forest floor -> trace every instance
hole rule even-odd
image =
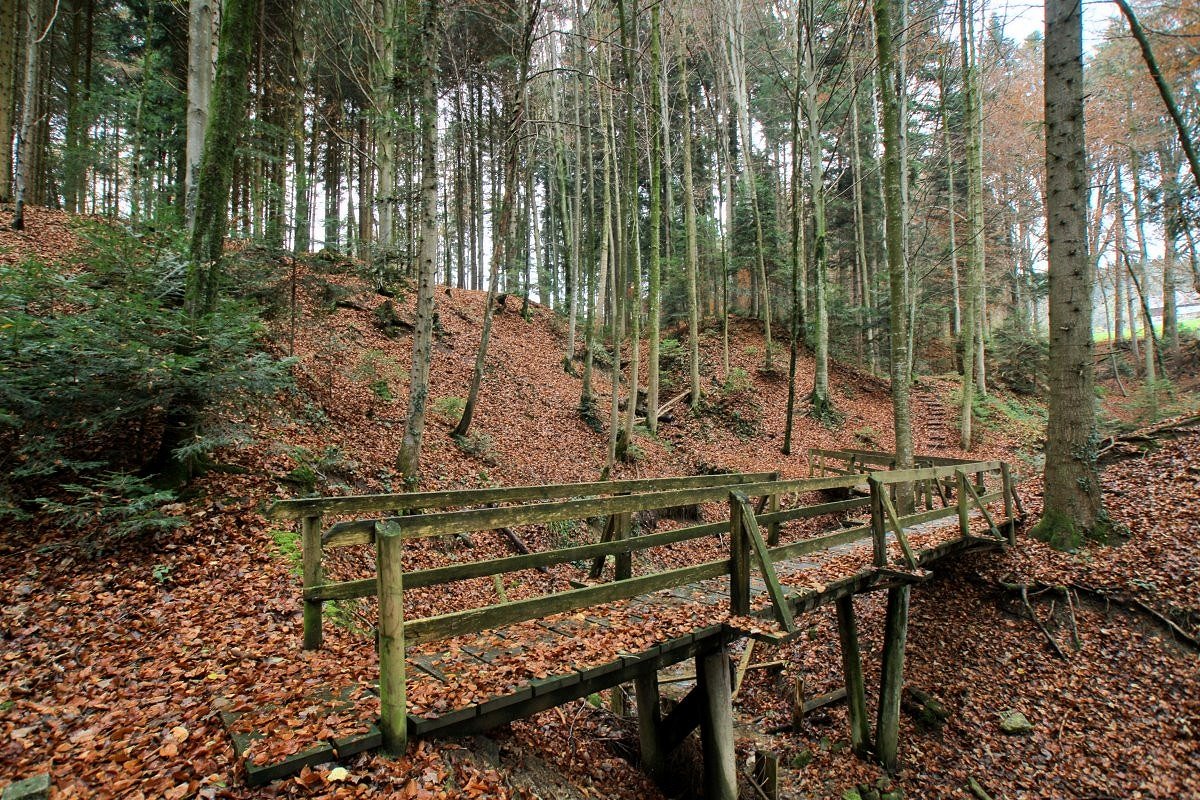
[[[294,706],[320,687],[370,682],[378,669],[368,636],[371,607],[350,608],[318,654],[300,651],[300,597],[293,536],[263,518],[267,502],[304,492],[355,493],[398,489],[393,463],[402,434],[411,339],[404,329],[391,339],[374,323],[382,301],[336,259],[301,269],[294,341],[287,312],[272,322],[271,349],[296,356],[294,389],[249,421],[250,443],[219,455],[227,469],[201,476],[189,498],[171,508],[184,526],[98,555],[87,555],[48,517],[10,527],[0,547],[0,784],[49,771],[58,797],[660,797],[636,766],[636,724],[580,700],[471,740],[418,742],[399,761],[368,754],[256,790],[248,788],[217,710],[231,700]],[[1178,798],[1200,794],[1200,655],[1185,639],[1200,633],[1200,433],[1187,433],[1107,466],[1103,478],[1108,510],[1129,531],[1128,543],[1064,555],[1022,536],[1006,553],[963,557],[913,594],[905,681],[943,701],[951,714],[939,730],[902,718],[900,771],[892,780],[911,797],[968,797],[971,778],[994,798]],[[595,480],[605,462],[605,435],[592,430],[577,413],[581,383],[563,369],[564,325],[550,310],[535,306],[527,322],[511,296],[496,318],[486,378],[471,437],[460,443],[448,436],[466,394],[483,312],[481,293],[439,289],[429,422],[423,457],[422,489]],[[785,352],[778,356],[781,373],[760,373],[764,344],[757,325],[740,319],[731,325],[730,376],[722,375],[720,327],[703,330],[702,357],[707,402],[699,414],[677,409],[658,435],[639,434],[637,462],[619,467],[616,477],[679,475],[721,468],[807,475],[806,449],[812,446],[892,447],[887,383],[865,372],[836,365],[830,372],[837,424],[798,417],[794,456],[781,456],[787,387]],[[834,616],[827,608],[804,616],[807,634],[789,645],[757,648],[754,661],[783,660],[781,669],[752,671],[738,699],[740,755],[758,747],[780,752],[785,798],[839,798],[884,773],[850,753],[844,707],[816,711],[795,731],[769,735],[789,720],[792,685],[800,677],[812,695],[836,688],[840,664]],[[998,394],[970,455],[1008,458],[1024,476],[1019,489],[1033,520],[1039,509],[1036,453],[1042,424],[1035,402]],[[916,448],[951,455],[954,392],[951,381],[923,380],[914,395]],[[0,233],[0,251],[54,253],[70,247],[70,229],[60,216],[34,210],[26,234]],[[468,552],[413,548],[414,566],[509,554],[508,542],[498,535],[478,534]],[[869,688],[876,683],[883,608],[875,594],[858,598]],[[467,602],[495,602],[489,581],[413,596],[423,613]],[[360,577],[370,554],[350,554],[330,566],[335,577]],[[570,531],[530,529],[526,538],[533,549],[559,546]],[[1005,735],[998,723],[1010,711],[1021,711],[1033,726],[1027,735]],[[1106,403],[1131,426],[1141,412],[1110,391]],[[511,588],[516,597],[557,585],[553,575]],[[1053,645],[1027,614],[1016,586],[1024,585]],[[596,372],[600,416],[607,421],[607,373]],[[801,354],[797,387],[811,386],[813,360]],[[393,300],[400,318],[412,320],[412,293]],[[675,371],[661,393],[665,401],[686,388]]]

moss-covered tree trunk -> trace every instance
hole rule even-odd
[[[1104,536],[1107,529],[1096,462],[1096,434],[1092,325],[1093,264],[1086,251],[1088,190],[1085,161],[1081,3],[1077,0],[1048,0],[1046,6],[1045,118],[1046,122],[1046,207],[1048,240],[1050,339],[1048,418],[1045,456],[1043,517],[1032,533],[1058,547],[1076,547],[1084,536]]]
[[[222,252],[229,222],[228,207],[236,147],[246,120],[251,51],[260,0],[226,0],[222,14],[218,61],[202,158],[196,181],[196,206],[190,253],[191,261],[187,284],[186,301],[189,314],[195,319],[215,309],[220,284]]]
[[[0,203],[10,202],[12,187],[12,146],[14,130],[14,118],[16,87],[16,59],[22,26],[18,2],[4,2],[0,8]]]

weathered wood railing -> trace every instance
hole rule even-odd
[[[575,498],[620,495],[638,492],[725,486],[766,481],[777,477],[777,473],[761,472],[526,486],[294,499],[277,502],[268,509],[267,517],[277,520],[299,520],[302,557],[304,649],[319,649],[323,641],[322,622],[324,601],[373,596],[376,578],[327,585],[324,579],[323,555],[325,550],[344,546],[375,544],[375,524],[389,515],[433,510],[442,511],[503,503],[530,503]],[[365,517],[324,527],[325,518],[353,514]],[[424,585],[420,574],[411,574],[406,581],[411,589]],[[433,583],[456,579],[432,572]],[[482,577],[505,571],[479,572]]]
[[[843,474],[794,480],[763,480],[765,474],[711,476],[556,486],[471,491],[282,501],[270,510],[274,518],[301,519],[305,550],[305,646],[320,646],[320,602],[378,595],[382,715],[382,729],[389,748],[402,747],[406,738],[405,647],[491,629],[730,575],[730,614],[750,613],[752,567],[758,567],[767,587],[772,613],[785,632],[794,630],[793,613],[773,568],[776,563],[868,538],[873,539],[873,567],[899,580],[919,569],[906,532],[911,526],[957,515],[961,536],[970,537],[971,506],[979,508],[993,539],[1012,543],[1014,494],[1007,464],[998,461],[953,463],[900,471]],[[612,555],[619,558],[614,581],[517,601],[405,621],[402,590]],[[595,543],[404,573],[400,566],[404,541],[510,527],[598,517],[607,517],[612,538]],[[728,532],[728,558],[633,577],[628,558],[634,552]],[[729,502],[730,519],[623,539],[631,513],[722,500]],[[319,569],[321,547],[371,542],[376,544],[377,572],[373,578],[324,584]],[[870,506],[870,523],[779,546],[778,530],[781,523]],[[384,517],[337,524],[321,535],[323,514],[380,513],[516,500],[545,502]],[[869,495],[781,510],[782,496],[828,489],[853,489],[866,479]],[[901,514],[912,500],[911,490],[936,484],[944,506],[933,508],[930,489],[925,488],[926,510]],[[888,532],[894,533],[908,569],[890,569],[887,556]],[[1006,514],[998,525],[986,507],[1001,500]],[[609,495],[569,499],[585,493]]]

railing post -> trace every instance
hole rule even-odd
[[[626,551],[615,555],[614,562],[614,580],[624,580],[632,577],[632,551]],[[614,540],[621,541],[629,539],[632,533],[632,516],[630,512],[622,512],[617,514],[614,523]]]
[[[1001,462],[1002,491],[1008,539],[1010,546],[1015,545],[1016,523],[1014,516],[1012,483],[1009,465],[1005,462]]]
[[[403,573],[401,563],[403,541],[400,529],[389,525],[378,525],[376,537],[377,545],[377,587],[379,610],[378,635],[378,652],[380,669],[381,731],[385,750],[392,755],[402,755],[407,747],[406,676],[403,603]]]
[[[768,524],[768,531],[767,544],[772,547],[778,544],[780,533],[780,524],[777,520]],[[768,506],[768,513],[778,513],[781,509],[781,498],[779,493],[774,493],[769,495]],[[777,482],[781,479],[779,472],[772,473],[772,481]]]
[[[957,479],[956,498],[959,520],[960,532],[963,537],[968,536],[970,532],[969,509],[969,503],[967,486],[969,480],[967,474],[961,470],[956,470],[955,474]]]
[[[304,590],[315,588],[323,583],[321,528],[322,528],[322,517],[318,515],[303,517],[301,521],[302,577]],[[322,624],[322,601],[305,599],[303,605],[303,649],[308,650],[321,649],[323,639]]]
[[[742,506],[736,492],[731,492],[729,497],[730,515],[730,553],[731,563],[730,586],[730,613],[735,616],[748,615],[750,608],[750,544],[743,518]]]
[[[870,489],[871,507],[871,523],[873,546],[874,565],[878,568],[886,566],[887,559],[886,525],[884,516],[883,499],[883,492],[887,490],[875,476],[868,476],[868,485]]]

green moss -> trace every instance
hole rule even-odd
[[[1032,537],[1048,544],[1055,549],[1072,552],[1078,550],[1087,542],[1104,545],[1118,543],[1119,533],[1106,515],[1101,514],[1094,527],[1090,530],[1081,526],[1073,519],[1067,515],[1056,511],[1046,511],[1040,521],[1029,531]]]
[[[302,560],[302,552],[299,534],[293,531],[273,529],[268,532],[275,545],[277,552],[291,564],[291,572],[297,575],[301,574]]]

